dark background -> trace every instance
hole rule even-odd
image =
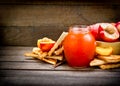
[[[95,24],[93,23],[102,22],[118,22],[120,19],[120,10],[119,12],[120,6],[120,1],[118,0],[42,0],[0,0],[0,45],[3,46],[36,46],[36,43],[37,39],[45,37],[45,36],[54,39],[52,40],[57,40],[60,35],[63,31],[68,31],[68,27],[75,24],[86,25]]]

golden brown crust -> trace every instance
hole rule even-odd
[[[95,52],[97,53],[95,54],[102,55],[111,55],[113,51],[113,48],[111,47],[101,47],[97,46]]]
[[[55,49],[59,48],[58,47],[62,42],[68,33],[67,32],[63,32],[59,38],[51,49],[48,53],[48,54],[50,57],[55,50]]]
[[[96,58],[90,62],[90,66],[97,66],[102,65],[108,63],[106,61]]]
[[[112,55],[108,56],[97,56],[98,58],[103,60],[109,63],[115,63],[120,62],[120,55]]]
[[[63,60],[63,55],[60,55],[56,56],[47,56],[44,58],[48,58],[55,59],[61,61]]]
[[[102,69],[109,69],[116,68],[120,67],[120,63],[115,63],[117,64],[108,64],[100,65],[99,67]]]
[[[42,61],[55,65],[57,63],[57,59],[48,58],[44,58],[47,56],[47,52],[45,52],[40,55],[34,54],[36,53],[28,52],[30,53],[25,53],[24,56],[31,57],[33,57],[41,60]]]
[[[57,61],[56,59],[47,58],[43,58],[42,61],[49,63],[53,65],[54,65],[58,62]]]
[[[54,52],[55,55],[58,55],[62,54],[63,50],[64,50],[63,46],[61,47],[55,51]]]
[[[39,58],[37,57],[39,56],[31,52],[26,52],[28,53],[24,53],[24,56],[29,57]]]

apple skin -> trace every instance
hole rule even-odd
[[[120,22],[117,22],[115,25],[115,26],[117,29],[120,35]]]
[[[48,52],[54,45],[55,43],[56,42],[51,39],[46,37],[45,37],[41,39],[38,39],[37,42],[37,47],[41,49],[43,52]]]
[[[118,40],[119,36],[119,33],[116,27],[113,25],[109,23],[101,23],[100,28],[99,26],[100,33],[99,34],[102,40],[108,42],[113,42],[117,40]],[[115,30],[113,31],[115,32],[110,33],[110,32],[105,30],[109,28],[109,29]],[[108,27],[108,28],[107,28],[107,27]]]
[[[47,52],[54,46],[55,42],[45,43],[47,42],[41,42],[40,44],[40,48],[43,52]]]
[[[99,31],[99,26],[101,25],[98,24],[95,24],[91,25],[88,27],[90,31],[96,40],[101,40],[99,33],[100,29]]]

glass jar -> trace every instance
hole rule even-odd
[[[85,67],[89,66],[90,61],[94,58],[96,43],[96,42],[92,34],[89,32],[88,28],[84,27],[83,29],[81,26],[78,25],[76,25],[71,27],[70,26],[68,34],[65,38],[64,43],[63,41],[64,52],[66,60],[69,65],[69,66],[76,67]]]

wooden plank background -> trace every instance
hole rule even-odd
[[[66,1],[64,0],[60,0],[56,1],[54,0],[48,1],[50,0],[41,1],[37,0],[31,1],[33,0],[28,1],[24,0],[2,0],[0,3],[0,41],[2,41],[0,44],[1,46],[5,45],[6,46],[10,45],[25,46],[36,46],[36,43],[37,39],[41,38],[46,36],[53,39],[53,40],[57,40],[57,39],[63,31],[67,31],[69,26],[74,24],[87,25],[93,24],[97,22],[118,22],[120,19],[120,10],[119,12],[120,6],[120,1],[118,0],[114,1],[109,0],[109,2],[104,0],[104,3],[103,1],[99,1],[97,2],[94,0],[91,1],[87,0],[80,0],[82,1],[76,0],[70,0]]]

